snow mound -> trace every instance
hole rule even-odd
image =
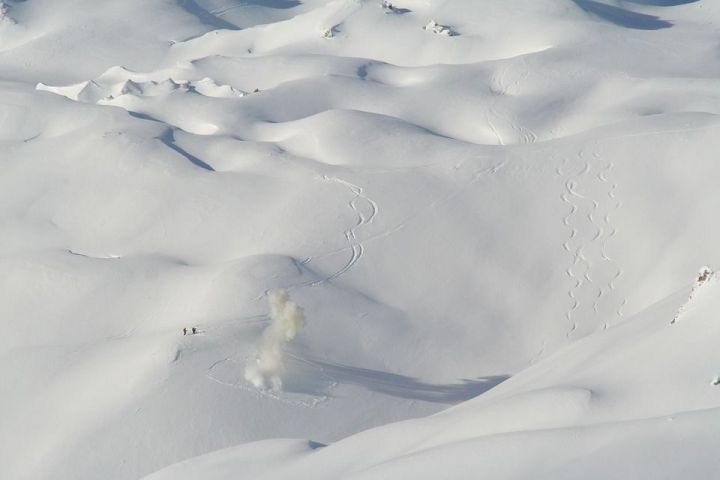
[[[245,92],[242,92],[235,88],[229,85],[219,85],[212,78],[206,77],[205,78],[195,81],[188,82],[191,89],[207,97],[224,98],[233,98],[245,96]]]
[[[176,92],[195,92],[207,97],[222,98],[234,98],[241,97],[246,94],[229,85],[219,85],[211,78],[207,77],[196,80],[175,80],[170,77],[158,81],[154,80],[141,81],[137,78],[146,78],[151,75],[135,75],[128,72],[127,78],[118,80],[115,75],[110,75],[106,74],[97,79],[66,86],[52,86],[38,83],[35,89],[54,93],[82,103],[93,103],[108,102],[124,95],[130,95],[138,97],[151,97],[166,96]],[[115,73],[116,69],[108,71]]]

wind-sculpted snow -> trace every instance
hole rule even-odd
[[[83,103],[95,103],[112,104],[113,100],[124,95],[130,95],[140,97],[153,97],[164,96],[177,92],[197,93],[206,97],[227,98],[240,97],[246,94],[228,85],[219,85],[211,78],[207,77],[196,80],[185,80],[183,74],[178,71],[180,79],[168,77],[163,79],[157,74],[151,75],[134,73],[121,67],[114,67],[109,70],[98,79],[67,86],[55,87],[39,83],[36,88],[40,90],[58,94]]]
[[[0,462],[3,480],[54,478],[132,480],[203,453],[269,438],[312,438],[229,451],[237,465],[226,468],[224,453],[191,465],[215,465],[227,476],[362,477],[407,478],[419,472],[434,478],[593,478],[640,478],[649,457],[667,460],[652,467],[702,479],[715,477],[708,451],[717,445],[715,431],[719,369],[712,345],[715,281],[691,288],[698,265],[720,265],[715,219],[720,201],[717,137],[720,132],[720,65],[716,50],[720,3],[709,0],[488,0],[329,0],[128,0],[120,2],[0,1],[0,402]],[[285,290],[308,321],[274,322],[267,295]],[[637,313],[667,297],[656,312],[638,323]],[[373,430],[383,425],[433,414],[455,405],[444,414]],[[260,359],[263,371],[245,378],[246,367]],[[463,473],[437,470],[447,464],[465,466]],[[628,461],[640,470],[608,471]],[[694,459],[678,438],[699,449]]]

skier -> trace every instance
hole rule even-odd
[[[187,328],[183,328],[183,334],[184,336],[187,335]]]
[[[192,333],[193,335],[197,333],[197,329],[196,327],[192,327]]]

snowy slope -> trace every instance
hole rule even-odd
[[[690,287],[681,290],[616,327],[580,341],[519,374],[486,394],[428,418],[407,421],[364,432],[323,448],[307,442],[285,440],[264,442],[228,449],[185,462],[150,476],[146,480],[225,479],[240,474],[252,478],[449,478],[593,478],[715,478],[720,470],[720,462],[716,454],[720,434],[715,427],[720,419],[720,382],[716,341],[719,327],[715,317],[720,305],[720,284],[715,276],[699,287],[688,303]],[[670,323],[680,304],[685,311],[675,324]],[[686,355],[681,346],[692,346],[693,355]]]
[[[399,0],[391,10],[375,0],[129,0],[125,2],[5,0],[0,9],[0,285],[0,409],[0,460],[7,478],[136,479],[191,457],[254,440],[305,437],[324,444],[382,424],[428,415],[494,390],[439,415],[370,431],[317,451],[301,440],[252,444],[192,462],[197,478],[252,468],[281,477],[297,463],[331,479],[389,462],[373,476],[402,475],[424,463],[459,463],[466,454],[483,466],[476,442],[487,443],[487,458],[531,450],[526,463],[506,462],[510,478],[526,478],[547,455],[548,435],[578,450],[556,458],[547,475],[572,475],[608,461],[592,452],[623,437],[609,454],[644,460],[628,452],[647,438],[693,438],[711,451],[718,390],[710,387],[714,356],[709,346],[713,305],[704,306],[696,326],[663,330],[685,291],[659,314],[635,314],[687,285],[701,264],[720,265],[714,216],[720,201],[716,155],[720,122],[719,63],[716,53],[720,8],[714,1]],[[287,347],[282,391],[258,391],[243,377],[268,318],[267,293],[282,287],[305,310],[307,325]],[[699,449],[696,478],[711,478],[714,465]],[[645,389],[633,381],[670,368],[674,373]],[[513,437],[501,446],[490,433],[561,428]],[[669,414],[689,411],[666,433],[655,435]],[[652,334],[645,356],[634,357],[632,343]],[[676,351],[676,370],[663,363],[666,350]],[[685,468],[694,458],[689,452],[672,465]],[[396,442],[397,450],[373,453],[376,446]],[[354,446],[368,454],[352,467]],[[199,335],[182,336],[183,327],[198,326]],[[571,440],[582,427],[587,444]]]

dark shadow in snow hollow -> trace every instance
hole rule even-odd
[[[173,128],[168,128],[161,136],[157,137],[163,144],[182,156],[194,165],[209,171],[215,171],[214,168],[199,158],[191,154],[176,144],[174,132]],[[128,114],[132,117],[155,122],[167,125],[167,124],[149,115],[132,111],[128,111]]]
[[[247,0],[241,3],[247,6],[248,5],[266,7],[276,9],[289,9],[298,6],[302,3],[297,0]]]
[[[391,14],[402,15],[413,12],[412,11],[412,10],[406,8],[394,7],[386,13]]]
[[[644,5],[657,6],[678,6],[696,2],[700,0],[624,0],[631,3]]]
[[[168,129],[163,135],[159,137],[160,141],[164,143],[168,147],[184,157],[193,164],[208,171],[215,171],[214,168],[199,158],[186,151],[176,144],[175,139],[174,132],[172,129]]]
[[[196,17],[202,23],[216,29],[239,30],[239,27],[213,14],[201,6],[194,0],[177,0],[177,4],[187,12]]]
[[[619,26],[635,29],[648,30],[655,30],[673,27],[673,23],[662,19],[656,16],[639,13],[610,5],[593,0],[572,0],[578,7],[595,16]]]
[[[508,379],[510,375],[495,375],[463,380],[459,383],[451,384],[435,384],[425,383],[416,378],[375,370],[313,360],[304,359],[291,355],[286,362],[287,369],[284,376],[282,389],[287,392],[318,396],[327,395],[330,384],[352,384],[376,392],[395,397],[428,402],[450,404],[459,403],[475,397],[487,391]]]

